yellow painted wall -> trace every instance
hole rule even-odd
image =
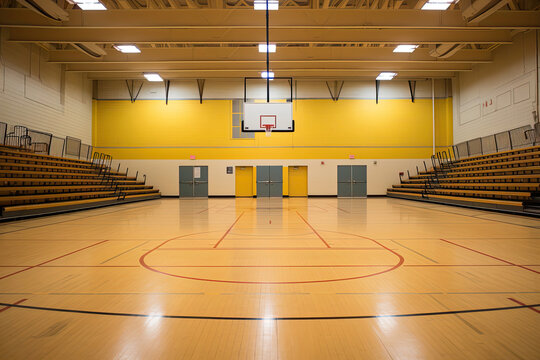
[[[430,99],[417,99],[415,103],[405,99],[380,100],[378,105],[372,100],[296,100],[293,108],[296,128],[295,133],[281,133],[266,137],[264,133],[255,133],[255,139],[232,139],[231,128],[231,114],[232,100],[206,100],[201,104],[195,100],[172,100],[167,106],[163,100],[138,100],[134,103],[123,100],[116,101],[100,100],[94,102],[93,131],[93,140],[96,150],[111,154],[115,159],[188,159],[191,154],[201,159],[345,159],[354,154],[357,159],[402,159],[427,158],[431,155],[432,135],[432,108]],[[436,141],[438,146],[450,145],[452,138],[452,98],[436,99]]]

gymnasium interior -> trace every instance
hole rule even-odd
[[[539,120],[540,0],[0,0],[0,359],[44,359],[540,359],[540,124]]]

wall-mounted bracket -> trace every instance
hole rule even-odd
[[[203,96],[205,83],[205,79],[197,79],[198,90],[199,92],[200,104],[202,104],[203,100]]]
[[[133,80],[131,80],[131,85],[130,82],[127,80],[125,80],[126,86],[127,86],[130,97],[131,102],[133,103],[136,101],[144,83],[145,82],[141,82],[141,83],[135,95],[135,81]]]
[[[326,81],[326,84],[331,97],[333,101],[337,102],[339,99],[344,83],[344,81],[334,81],[332,82]],[[330,83],[332,83],[332,87],[331,85]]]
[[[168,105],[169,96],[170,84],[170,80],[165,80],[164,85],[165,83],[165,95],[166,105]]]
[[[408,83],[411,97],[411,101],[414,103],[415,102],[415,98],[416,82],[415,80],[409,80]]]

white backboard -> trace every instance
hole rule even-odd
[[[286,103],[244,103],[244,117],[242,125],[243,126],[242,131],[247,132],[263,132],[266,130],[263,124],[268,124],[272,126],[272,132],[290,132],[294,131],[294,123],[292,117],[292,102]]]

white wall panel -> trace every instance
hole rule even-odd
[[[153,160],[120,160],[121,170],[132,169],[129,173],[133,177],[135,169],[143,170],[147,177],[147,183],[159,189],[163,195],[178,196],[179,192],[178,175],[178,166],[185,165],[195,166],[200,165],[205,165],[209,167],[209,196],[235,196],[235,174],[226,174],[226,166],[246,166],[269,165],[296,166],[308,166],[308,195],[324,195],[333,196],[337,195],[337,165],[367,165],[367,195],[385,195],[387,188],[399,182],[399,172],[410,170],[412,176],[415,166],[423,168],[422,160],[416,159],[326,159],[259,160]],[[117,167],[119,163],[113,162],[113,168]],[[140,170],[139,175],[141,180],[143,174]]]
[[[535,32],[531,31],[515,35],[512,45],[502,46],[494,51],[494,59],[493,63],[474,66],[473,71],[469,73],[460,73],[458,79],[459,99],[454,99],[454,142],[456,143],[526,125],[532,125],[534,121],[532,112],[536,109],[536,97],[538,82],[536,64],[537,50]]]
[[[91,143],[92,129],[92,84],[84,75],[77,73],[69,73],[63,74],[60,66],[46,63],[46,51],[36,46],[7,43],[2,33],[0,77],[0,121],[13,125],[22,125],[34,129],[52,133],[60,137],[71,136],[79,138],[86,143]]]
[[[244,97],[243,79],[208,79],[205,83],[203,99],[240,99]],[[300,80],[294,81],[293,98],[304,99],[330,99],[331,97],[325,81],[314,81]],[[341,92],[340,99],[375,99],[375,80],[371,81],[345,81]],[[98,81],[98,100],[117,100],[130,98],[127,86],[125,81],[112,80],[108,81]],[[381,81],[379,99],[410,99],[410,93],[407,81],[397,80],[393,81]],[[169,99],[199,99],[199,95],[196,80],[184,80],[182,81],[171,81],[169,93]],[[135,94],[138,90],[140,85],[143,85],[137,99],[144,100],[158,100],[165,99],[165,87],[163,82],[149,82],[144,80],[134,81]],[[271,99],[283,99],[290,98],[290,88],[287,80],[273,80],[270,86]],[[248,99],[266,99],[266,82],[262,80],[248,80],[247,95]],[[431,80],[417,81],[415,98],[431,98]],[[442,98],[451,96],[451,88],[448,81],[442,80],[435,80],[435,97]]]

